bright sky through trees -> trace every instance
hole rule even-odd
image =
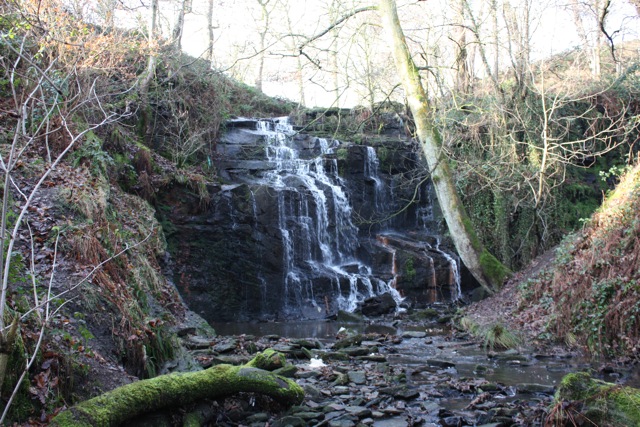
[[[304,101],[309,106],[328,106],[336,103],[343,107],[382,101],[387,95],[397,99],[401,93],[390,93],[396,84],[387,47],[377,14],[373,12],[360,13],[308,45],[300,56],[299,48],[305,41],[329,28],[332,23],[355,9],[370,6],[375,3],[358,0],[213,0],[214,43],[213,66],[250,85],[257,85],[259,79],[266,94]],[[605,38],[597,31],[598,25],[588,3],[599,1],[517,0],[496,0],[499,47],[492,40],[493,27],[490,10],[491,0],[467,0],[478,30],[480,42],[490,57],[496,50],[500,67],[508,68],[513,59],[515,32],[528,28],[530,43],[530,61],[537,61],[582,45],[574,5],[578,4],[584,36],[594,40],[599,36],[602,50],[608,49]],[[411,48],[417,56],[417,65],[435,67],[441,83],[451,84],[451,71],[455,64],[456,48],[454,33],[463,25],[469,28],[473,22],[468,15],[462,23],[453,2],[442,0],[415,1],[398,1],[400,18]],[[187,10],[182,46],[185,52],[193,56],[201,56],[206,52],[208,43],[207,26],[208,0],[194,0]],[[625,0],[618,0],[611,3],[605,26],[616,44],[639,38],[640,21],[634,7]],[[161,0],[160,26],[163,35],[169,38],[180,6],[179,0]],[[466,36],[474,78],[482,79],[485,73],[478,57],[478,42],[474,37]],[[124,12],[119,22],[135,26],[145,25],[144,9],[138,6],[133,14]],[[260,48],[260,34],[264,34],[264,49]],[[258,74],[260,60],[264,70]],[[530,12],[525,14],[527,4]]]

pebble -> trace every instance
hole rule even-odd
[[[359,371],[352,371],[347,373],[349,381],[355,384],[360,385],[365,384],[366,382],[366,376],[365,372]]]

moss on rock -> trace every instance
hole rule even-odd
[[[640,390],[594,379],[587,372],[567,374],[561,382],[555,396],[556,408],[563,408],[563,411],[555,411],[556,420],[560,421],[565,415],[566,408],[575,408],[576,413],[570,415],[575,419],[580,418],[589,421],[589,425],[596,425],[600,427],[612,426],[640,426]]]
[[[249,365],[242,366],[218,365],[203,371],[171,374],[137,382],[123,386],[81,403],[61,413],[52,421],[51,426],[68,427],[90,426],[94,427],[119,425],[135,416],[156,411],[162,408],[184,406],[206,398],[210,399],[232,395],[241,392],[253,392],[266,395],[287,406],[301,403],[304,397],[304,392],[298,384],[291,380],[274,374],[265,370],[253,367]],[[273,359],[275,351],[261,357],[268,359]]]

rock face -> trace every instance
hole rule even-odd
[[[171,261],[167,270],[189,306],[209,321],[268,319],[315,318],[334,314],[339,310],[356,311],[364,299],[389,293],[399,303],[403,296],[412,304],[418,306],[441,300],[449,301],[459,297],[459,264],[456,256],[441,247],[437,232],[437,209],[433,204],[428,180],[420,179],[424,170],[418,162],[413,145],[396,137],[375,146],[355,145],[294,132],[284,119],[262,121],[244,119],[229,122],[227,133],[217,148],[220,160],[217,166],[226,185],[209,185],[211,202],[205,206],[189,189],[176,186],[161,196],[159,213],[168,235]]]

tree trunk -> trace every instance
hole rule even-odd
[[[261,7],[261,21],[264,21],[264,26],[259,34],[260,38],[258,61],[258,73],[255,82],[256,89],[261,92],[263,91],[263,80],[265,59],[266,41],[267,34],[270,30],[270,15],[271,11],[267,8],[270,0],[258,0],[258,2]]]
[[[178,13],[174,27],[172,37],[172,41],[175,47],[179,50],[181,49],[181,42],[184,29],[184,22],[187,5],[187,0],[181,0],[179,4],[179,8]]]
[[[142,106],[141,123],[140,130],[146,144],[150,146],[152,141],[151,108],[149,103],[148,94],[151,81],[155,74],[157,60],[155,42],[156,35],[157,17],[159,6],[159,0],[152,0],[151,4],[149,28],[148,33],[148,47],[149,51],[147,61],[147,69],[141,77],[139,90]]]
[[[0,333],[0,391],[2,388],[7,372],[7,367],[9,359],[14,347],[17,335],[19,322],[18,321],[18,317],[16,316],[6,332]]]
[[[243,392],[254,392],[264,394],[285,405],[289,406],[302,403],[304,392],[300,386],[292,380],[276,375],[261,368],[271,369],[282,366],[284,356],[272,350],[268,350],[258,355],[245,366],[218,365],[202,371],[164,375],[126,385],[81,403],[61,413],[52,420],[51,426],[66,427],[104,427],[121,425],[132,418],[148,413],[156,412],[163,408],[178,407],[188,405],[204,399],[213,399]]]
[[[466,266],[482,286],[490,293],[496,292],[501,286],[509,271],[505,266],[486,250],[473,230],[471,223],[457,194],[451,170],[449,168],[448,160],[443,152],[441,135],[430,119],[431,114],[428,99],[423,88],[418,71],[408,49],[397,13],[395,0],[380,0],[379,9],[388,32],[397,70],[406,92],[407,100],[415,121],[417,134],[432,177],[438,200],[449,230],[459,255]]]
[[[214,35],[214,25],[213,20],[214,4],[214,0],[208,0],[207,26],[208,46],[207,54],[207,58],[210,63],[210,66],[213,70],[214,66],[214,57],[213,53]]]
[[[459,0],[456,5],[457,18],[459,21],[459,25],[456,30],[456,41],[457,47],[455,89],[462,94],[468,94],[471,83],[471,71],[468,65],[468,55],[466,33],[467,35],[467,28],[465,24],[465,8],[463,2],[467,0]]]

